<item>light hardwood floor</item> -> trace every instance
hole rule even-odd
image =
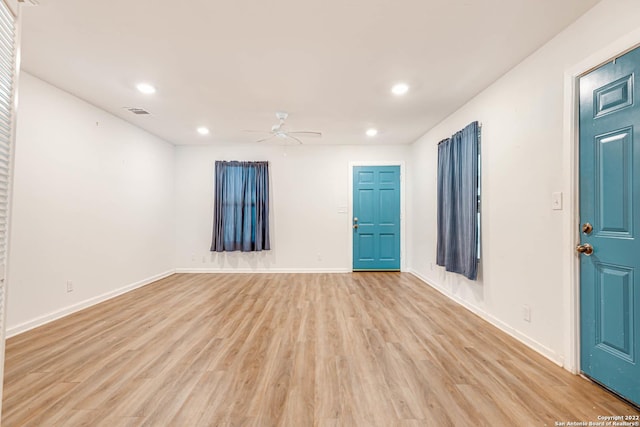
[[[581,377],[575,377],[454,303],[407,273],[361,273],[353,274],[299,274],[175,275],[13,338],[7,341],[2,426],[197,426],[201,425],[312,426],[554,426],[556,421],[597,421],[599,416],[638,414],[636,410]]]

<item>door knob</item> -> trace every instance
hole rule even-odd
[[[589,235],[593,230],[593,226],[589,223],[588,222],[582,225],[582,233]]]
[[[587,244],[578,244],[576,247],[576,251],[582,254],[589,256],[593,253],[594,250],[591,244],[585,243]]]

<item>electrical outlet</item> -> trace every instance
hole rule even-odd
[[[524,305],[523,308],[523,320],[527,322],[531,322],[531,310],[530,306],[526,305]]]
[[[66,289],[67,293],[73,292],[73,282],[69,280],[68,280],[66,284]]]
[[[194,252],[191,256],[191,261],[196,261],[196,256]]]
[[[317,261],[322,261],[323,259],[321,254],[317,254]]]

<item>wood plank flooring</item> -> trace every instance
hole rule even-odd
[[[18,336],[7,341],[2,426],[14,426],[344,426],[554,426],[556,422],[597,421],[599,416],[638,414],[635,409],[582,378],[572,375],[436,292],[408,273],[356,273],[352,274],[274,274],[200,275],[178,274]]]

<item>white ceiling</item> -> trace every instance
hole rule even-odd
[[[255,141],[261,135],[244,133],[243,129],[269,129],[276,121],[274,113],[280,109],[291,113],[287,122],[291,128],[323,131],[323,139],[305,139],[308,144],[411,143],[579,17],[599,0],[195,0],[179,2],[174,0],[39,0],[40,6],[23,7],[22,60],[23,69],[174,144],[242,143]],[[412,87],[407,95],[398,98],[389,93],[392,84],[403,80]],[[155,96],[141,95],[134,87],[140,81],[152,82],[157,88]],[[151,112],[152,116],[135,116],[122,107],[141,107]],[[203,138],[194,131],[198,125],[210,126],[211,134]],[[380,129],[375,139],[364,134],[369,126]]]

